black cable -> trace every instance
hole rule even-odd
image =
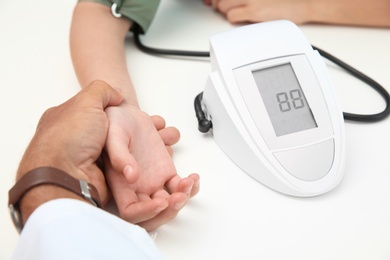
[[[314,50],[317,50],[321,56],[327,59],[340,67],[355,77],[366,83],[379,93],[384,99],[386,103],[386,107],[382,112],[374,114],[367,114],[367,115],[347,113],[345,112],[343,113],[345,121],[346,120],[362,122],[374,122],[382,120],[388,116],[390,112],[390,96],[388,92],[378,83],[371,78],[354,68],[342,61],[330,54],[318,48],[319,47],[312,46]]]
[[[327,59],[340,67],[355,77],[366,83],[379,93],[384,99],[386,103],[386,107],[382,112],[374,114],[355,114],[351,113],[343,112],[344,119],[346,120],[362,122],[376,122],[385,119],[390,113],[390,96],[388,92],[378,83],[371,78],[347,64],[339,59],[315,46],[312,46],[314,50],[317,50],[321,56]],[[152,48],[144,45],[140,40],[139,36],[141,31],[137,25],[133,30],[134,34],[134,40],[137,47],[142,51],[149,54],[158,55],[184,56],[195,57],[210,57],[210,52],[189,51],[177,50],[164,49]],[[196,103],[198,98],[203,99],[199,94],[195,100]]]
[[[165,55],[176,56],[197,57],[208,57],[210,56],[209,52],[186,51],[178,50],[159,49],[146,46],[141,42],[139,36],[141,31],[139,26],[134,26],[133,33],[134,31],[134,36],[133,34],[135,44],[140,50],[146,53],[156,55]]]

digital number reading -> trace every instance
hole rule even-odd
[[[317,124],[310,109],[292,66],[290,63],[253,71],[252,72],[253,76],[274,129],[276,136],[280,136],[297,132],[317,127]]]
[[[287,93],[288,92],[283,92],[276,94],[277,99],[279,103],[279,107],[281,112],[286,112],[291,110],[290,99],[293,106],[293,108],[296,109],[303,108],[305,105],[303,101],[301,92],[298,88],[293,90],[289,91],[290,100]]]

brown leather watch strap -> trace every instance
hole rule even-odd
[[[39,185],[49,184],[50,185],[55,185],[66,189],[82,197],[90,202],[97,207],[101,207],[100,197],[96,188],[85,180],[78,180],[61,170],[50,167],[42,167],[31,170],[20,179],[16,183],[9,191],[9,208],[12,219],[19,233],[23,228],[23,223],[19,207],[20,200],[29,190]]]
[[[16,227],[20,231],[23,227],[21,220],[19,205],[21,199],[28,191],[37,186],[45,184],[55,185],[73,192],[87,200],[97,207],[101,206],[99,194],[96,187],[84,180],[77,180],[65,172],[55,168],[49,167],[41,167],[30,171],[17,181],[15,185],[8,191],[8,205],[10,209],[12,218]]]
[[[78,180],[61,170],[55,168],[49,167],[41,167],[30,171],[26,174],[14,185],[9,192],[9,205],[17,205],[20,201],[20,200],[26,192],[36,186],[45,184],[49,184],[58,186],[66,189],[73,192],[82,197],[86,199],[96,206],[100,207],[101,205],[100,198],[97,189],[93,185],[88,183],[84,180]]]

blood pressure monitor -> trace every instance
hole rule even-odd
[[[210,53],[212,68],[204,90],[202,103],[203,109],[212,124],[212,132],[215,140],[224,152],[245,172],[256,180],[273,189],[282,193],[295,196],[304,197],[320,195],[334,188],[342,179],[345,153],[344,122],[342,112],[338,103],[333,84],[330,79],[324,62],[318,52],[313,50],[307,39],[296,25],[288,21],[274,21],[239,27],[210,37]]]

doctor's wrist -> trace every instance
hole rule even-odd
[[[51,200],[62,198],[68,198],[88,202],[95,206],[101,206],[99,194],[96,188],[85,180],[76,179],[65,172],[56,168],[48,167],[40,167],[30,171],[22,176],[11,189],[9,192],[9,208],[11,212],[11,216],[17,228],[20,232],[30,215],[41,205]]]
[[[75,199],[82,201],[86,201],[83,198],[77,195],[72,192],[58,186],[48,184],[50,185],[41,185],[33,188],[29,191],[21,198],[19,207],[23,225],[24,225],[29,217],[37,208],[43,204],[52,200],[64,198]]]

